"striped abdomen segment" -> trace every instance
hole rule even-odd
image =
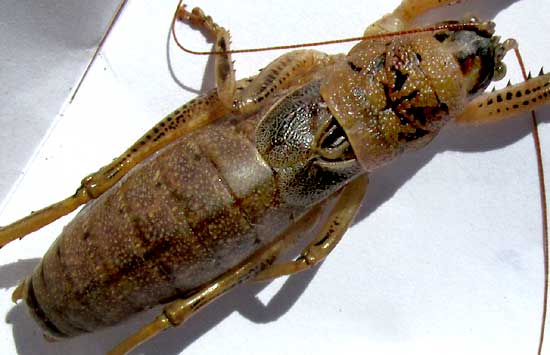
[[[254,122],[235,124],[228,122],[194,132],[162,150],[138,166],[109,191],[83,209],[65,229],[27,282],[26,300],[35,316],[49,334],[56,336],[71,336],[116,323],[132,314],[189,292],[243,261],[256,250],[267,243],[291,221],[292,215],[301,211],[275,208],[276,187],[273,172],[258,155],[252,140]]]

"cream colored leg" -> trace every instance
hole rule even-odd
[[[518,113],[531,111],[542,105],[548,105],[550,102],[550,74],[543,74],[541,71],[541,75],[518,84],[509,86],[503,89],[484,94],[471,101],[466,107],[462,114],[457,118],[457,122],[463,124],[478,124],[496,122],[518,114]]]
[[[397,32],[407,29],[412,21],[419,16],[432,9],[444,6],[456,4],[462,0],[403,0],[399,6],[391,13],[385,16],[367,28],[364,34],[367,35],[371,35],[388,32]]]
[[[188,23],[193,27],[202,31],[214,40],[214,51],[217,52],[215,60],[217,91],[221,101],[228,107],[232,108],[236,113],[247,114],[254,112],[260,108],[265,100],[283,90],[309,80],[308,74],[325,65],[329,64],[334,58],[324,53],[312,50],[301,50],[290,52],[279,57],[262,70],[260,74],[248,80],[243,80],[236,82],[234,69],[230,51],[230,37],[228,31],[215,23],[211,17],[206,15],[200,8],[194,8],[190,13],[183,7],[179,7],[178,18]]]
[[[161,331],[181,324],[191,317],[197,311],[238,284],[255,275],[255,281],[268,279],[300,271],[320,261],[326,257],[339,241],[353,219],[364,196],[368,180],[367,176],[363,175],[342,189],[338,194],[336,203],[329,217],[329,222],[324,225],[318,238],[309,246],[295,262],[279,264],[271,266],[277,257],[292,244],[296,237],[314,227],[324,207],[324,203],[315,207],[282,234],[280,238],[264,249],[259,251],[246,262],[210,283],[188,298],[177,300],[165,307],[162,314],[153,321],[125,340],[108,353],[111,355],[124,355],[142,343],[153,337]],[[305,265],[296,267],[292,265]]]
[[[165,307],[162,314],[157,317],[154,321],[142,328],[137,332],[129,337],[109,352],[109,355],[124,355],[142,343],[153,337],[163,330],[180,325],[205,306],[215,299],[231,289],[238,284],[254,276],[259,272],[272,264],[281,252],[287,249],[299,235],[306,233],[314,227],[323,211],[324,203],[314,207],[280,235],[273,243],[258,252],[241,265],[217,278],[187,298],[176,300]]]
[[[332,57],[317,51],[306,50],[292,52],[280,57],[270,64],[257,76],[248,80],[235,81],[233,66],[230,54],[219,55],[216,59],[216,72],[217,90],[211,93],[191,101],[178,109],[158,123],[120,156],[96,172],[85,177],[74,195],[30,215],[5,227],[0,227],[0,247],[14,240],[33,232],[67,214],[89,201],[96,198],[109,189],[132,168],[158,150],[191,131],[209,124],[231,113],[247,114],[255,111],[264,105],[264,101],[280,91],[309,79],[308,74],[317,68],[331,61]],[[180,16],[194,27],[201,29],[216,37],[216,50],[222,51],[229,50],[229,35],[227,31],[216,24],[198,8],[189,13],[182,7],[179,12]]]
[[[287,263],[276,264],[266,269],[257,275],[254,281],[263,281],[268,280],[282,276],[294,274],[307,269],[318,263],[328,256],[341,239],[351,223],[357,212],[365,195],[368,179],[367,175],[363,175],[344,187],[339,196],[335,206],[331,212],[326,222],[323,226],[320,232],[313,242],[303,250],[299,257],[295,260]]]
[[[226,107],[231,108],[233,104],[233,99],[235,95],[236,85],[235,73],[233,68],[233,64],[230,53],[227,53],[230,45],[230,36],[228,31],[214,22],[212,17],[206,15],[201,8],[196,7],[189,13],[185,8],[185,4],[178,9],[177,18],[188,23],[191,27],[199,30],[215,41],[214,52],[221,52],[221,54],[217,54],[215,58],[215,76],[218,95],[220,99]]]
[[[118,181],[133,167],[169,143],[193,130],[213,122],[226,115],[228,111],[221,103],[215,93],[192,100],[166,117],[144,135],[121,155],[112,162],[99,170],[83,179],[81,185],[74,194],[66,199],[31,214],[5,227],[0,227],[0,247],[16,239],[31,233],[73,211],[81,205],[100,196]]]
[[[394,10],[394,14],[402,19],[407,22],[411,22],[412,21],[426,12],[433,9],[440,7],[452,5],[460,2],[462,0],[403,0],[399,6]]]

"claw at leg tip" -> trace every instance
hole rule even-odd
[[[11,298],[13,303],[17,304],[18,301],[23,299],[26,292],[27,284],[26,280],[25,280],[18,285],[12,294],[12,296]]]
[[[189,17],[189,13],[186,9],[186,6],[188,6],[181,1],[180,2],[178,5],[176,12],[176,19],[182,21]]]

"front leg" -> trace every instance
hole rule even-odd
[[[550,103],[550,74],[543,74],[542,70],[539,76],[515,85],[511,85],[503,89],[485,93],[468,103],[461,115],[457,117],[456,122],[463,124],[477,124],[497,122],[524,112],[532,111],[538,107]]]
[[[411,23],[418,17],[428,11],[436,8],[455,4],[460,2],[462,0],[403,0],[399,6],[391,13],[384,16],[384,17],[368,27],[364,34],[365,36],[391,32],[398,32],[409,28]]]
[[[418,17],[430,10],[437,8],[456,4],[462,1],[460,0],[403,0],[393,13],[407,23],[414,21]]]

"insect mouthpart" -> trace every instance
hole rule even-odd
[[[513,40],[507,40],[501,43],[500,37],[494,35],[494,29],[495,25],[492,21],[480,22],[476,19],[470,19],[466,26],[457,30],[453,30],[452,28],[437,32],[434,36],[438,41],[447,46],[454,55],[459,64],[464,77],[464,83],[468,94],[475,95],[485,90],[491,81],[497,81],[503,78],[506,73],[506,67],[502,60],[506,53],[511,49],[515,48],[518,44]],[[459,22],[453,22],[454,25]]]

